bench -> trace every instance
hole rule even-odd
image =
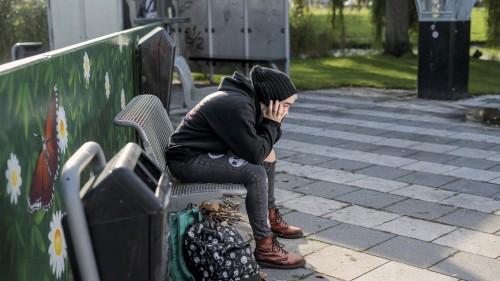
[[[160,100],[155,95],[138,95],[131,100],[119,114],[115,117],[114,121],[116,125],[133,127],[139,133],[143,148],[148,156],[157,163],[160,168],[167,173],[168,177],[171,180],[172,188],[169,207],[170,212],[176,212],[184,209],[191,203],[199,203],[211,199],[216,199],[225,196],[237,196],[246,195],[247,191],[244,185],[238,184],[195,183],[185,183],[181,182],[172,176],[166,164],[167,160],[164,153],[174,129],[167,113]]]
[[[213,82],[213,75],[214,73],[213,66],[215,66],[217,62],[226,63],[241,63],[247,66],[247,64],[251,66],[258,64],[263,64],[274,69],[279,70],[277,64],[284,63],[288,62],[286,58],[267,57],[249,56],[251,57],[235,56],[213,55],[209,56],[190,56],[188,60],[195,61],[204,61],[208,63],[210,68],[209,78],[210,82]],[[248,75],[248,69],[246,69],[246,75]]]

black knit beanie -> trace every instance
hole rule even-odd
[[[259,101],[268,106],[271,100],[277,100],[282,101],[297,93],[297,90],[293,84],[288,76],[284,73],[280,71],[269,68],[263,67],[257,65],[252,68],[250,72],[250,79],[258,97]]]

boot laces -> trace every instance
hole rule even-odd
[[[284,221],[282,216],[280,212],[279,213],[279,209],[276,208],[275,211],[275,223],[278,224],[283,224],[287,226],[289,225]]]
[[[277,239],[277,236],[273,235],[272,242],[272,251],[276,253],[278,252],[282,252],[284,255],[288,255],[288,253],[285,249],[284,251],[284,244],[280,243]]]

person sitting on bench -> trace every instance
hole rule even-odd
[[[168,167],[174,177],[183,182],[231,183],[244,184],[247,190],[245,204],[256,245],[254,254],[260,266],[265,267],[287,269],[303,267],[305,263],[305,257],[289,253],[283,249],[283,245],[276,240],[276,236],[284,238],[299,238],[304,235],[301,229],[287,224],[276,207],[274,189],[276,157],[273,145],[280,139],[281,133],[280,124],[297,98],[297,90],[288,76],[284,72],[256,65],[250,72],[250,79],[236,71],[232,77],[224,77],[216,92],[209,95],[199,102],[183,119],[171,138],[170,143],[166,150]]]

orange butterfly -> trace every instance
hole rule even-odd
[[[33,212],[42,208],[45,210],[49,210],[52,206],[55,182],[59,171],[59,148],[57,136],[57,119],[58,97],[57,86],[54,86],[50,99],[49,108],[45,125],[45,135],[41,136],[42,144],[42,148],[37,159],[28,200],[28,211]]]

